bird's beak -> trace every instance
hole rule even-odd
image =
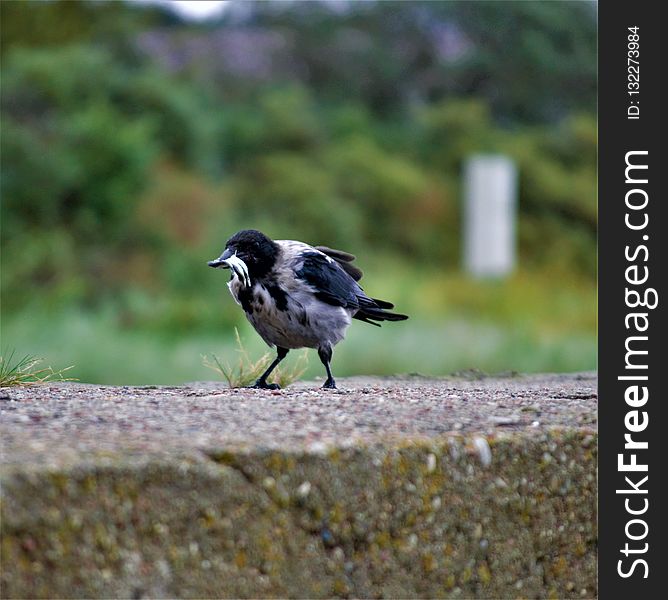
[[[226,249],[220,257],[207,263],[209,267],[216,268],[231,268],[227,261],[233,254],[230,249]]]
[[[215,268],[231,268],[243,283],[245,287],[251,287],[251,282],[249,272],[246,263],[238,257],[236,256],[236,252],[232,252],[230,249],[226,249],[225,251],[218,259],[208,262],[208,266]]]

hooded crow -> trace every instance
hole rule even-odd
[[[407,319],[406,315],[390,312],[394,304],[368,297],[358,283],[362,276],[362,271],[352,264],[355,257],[348,253],[323,246],[311,246],[302,242],[287,240],[272,240],[257,230],[241,230],[228,240],[220,257],[207,263],[210,267],[229,269],[231,277],[228,286],[234,299],[243,309],[247,318],[264,341],[277,349],[277,357],[255,383],[254,388],[279,389],[277,384],[267,382],[267,378],[290,350],[304,347],[316,349],[328,375],[323,388],[336,388],[330,365],[334,345],[341,341],[353,318],[378,326],[381,321],[399,321]]]

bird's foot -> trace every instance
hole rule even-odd
[[[254,385],[250,386],[251,389],[260,389],[277,390],[281,389],[279,385],[275,383],[268,383],[262,380],[257,380]]]
[[[322,387],[324,389],[337,389],[335,381],[333,378],[328,378],[324,383]]]

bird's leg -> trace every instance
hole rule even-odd
[[[332,349],[331,345],[327,344],[327,346],[323,346],[318,349],[318,354],[321,361],[325,367],[327,372],[327,379],[324,383],[322,387],[326,389],[336,389],[336,384],[331,372],[330,364],[332,356]]]
[[[279,385],[275,383],[267,383],[267,378],[276,367],[285,357],[288,354],[289,350],[281,347],[277,347],[277,357],[260,377],[256,381],[252,388],[261,389],[271,389],[273,390],[280,389]]]

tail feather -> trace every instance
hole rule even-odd
[[[353,317],[354,318],[366,323],[373,325],[377,327],[381,327],[382,326],[378,323],[374,321],[369,319],[368,317],[363,315],[358,311]]]
[[[373,302],[377,305],[377,307],[384,309],[392,309],[394,308],[394,304],[386,301],[381,300],[376,298],[372,298]]]
[[[376,299],[369,299],[370,302],[362,304],[357,312],[353,317],[354,318],[373,325],[380,326],[378,322],[389,321],[402,321],[410,318],[406,315],[387,311],[385,309],[395,307],[391,303]]]

